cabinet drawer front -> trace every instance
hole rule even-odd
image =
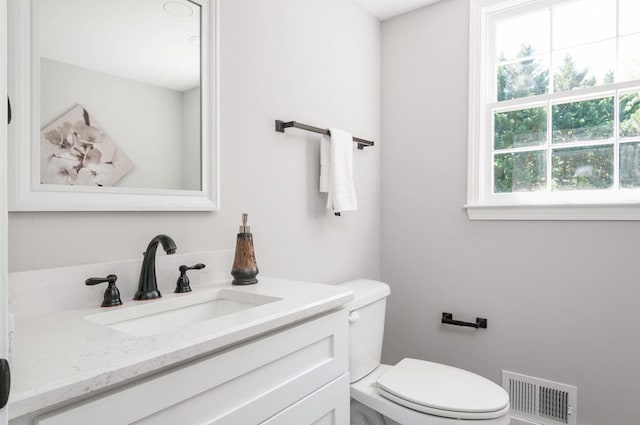
[[[36,425],[95,425],[134,424],[201,425],[217,423],[252,404],[249,410],[261,421],[280,411],[331,380],[346,372],[348,368],[348,322],[345,311],[341,310],[264,336],[207,357],[62,409],[36,419]]]
[[[349,421],[350,396],[349,392],[350,388],[349,378],[349,374],[345,374],[296,403],[282,412],[262,423],[261,425],[348,425]],[[248,422],[236,422],[239,423],[250,423]]]

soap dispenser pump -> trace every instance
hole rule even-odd
[[[231,274],[234,278],[231,284],[238,285],[246,285],[255,284],[259,281],[255,278],[259,272],[256,261],[252,235],[250,231],[250,226],[247,226],[248,214],[242,213],[242,224],[237,235],[237,241],[234,261]]]

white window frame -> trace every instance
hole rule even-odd
[[[470,219],[475,220],[640,220],[640,189],[581,191],[560,191],[542,194],[538,192],[501,194],[494,194],[492,189],[493,179],[492,125],[493,117],[486,109],[495,105],[491,88],[495,84],[487,84],[495,79],[492,59],[494,54],[489,32],[492,27],[492,21],[498,13],[503,16],[511,11],[531,10],[553,4],[555,0],[470,0],[469,83],[469,114],[468,189],[466,209]],[[615,129],[618,130],[618,94],[630,91],[640,91],[640,80],[580,89],[579,96],[586,98],[614,95],[616,115]],[[567,97],[567,93],[553,93],[532,99],[523,98],[500,102],[506,107],[542,104],[555,104]],[[617,147],[619,141],[611,139],[610,143],[614,145],[614,161],[618,161]],[[549,156],[552,147],[547,146]]]

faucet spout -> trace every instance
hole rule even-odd
[[[160,298],[161,294],[157,287],[157,283],[155,267],[155,261],[158,244],[161,244],[167,255],[174,254],[177,249],[176,245],[172,238],[166,235],[158,235],[151,240],[145,252],[141,271],[139,281],[138,289],[134,296],[134,300],[146,300]]]

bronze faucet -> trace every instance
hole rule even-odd
[[[157,283],[155,267],[155,260],[157,247],[160,242],[167,255],[174,254],[177,249],[176,245],[172,238],[166,235],[158,235],[151,240],[144,254],[144,258],[140,275],[138,289],[134,296],[134,300],[146,300],[160,298],[161,294],[157,287]]]

